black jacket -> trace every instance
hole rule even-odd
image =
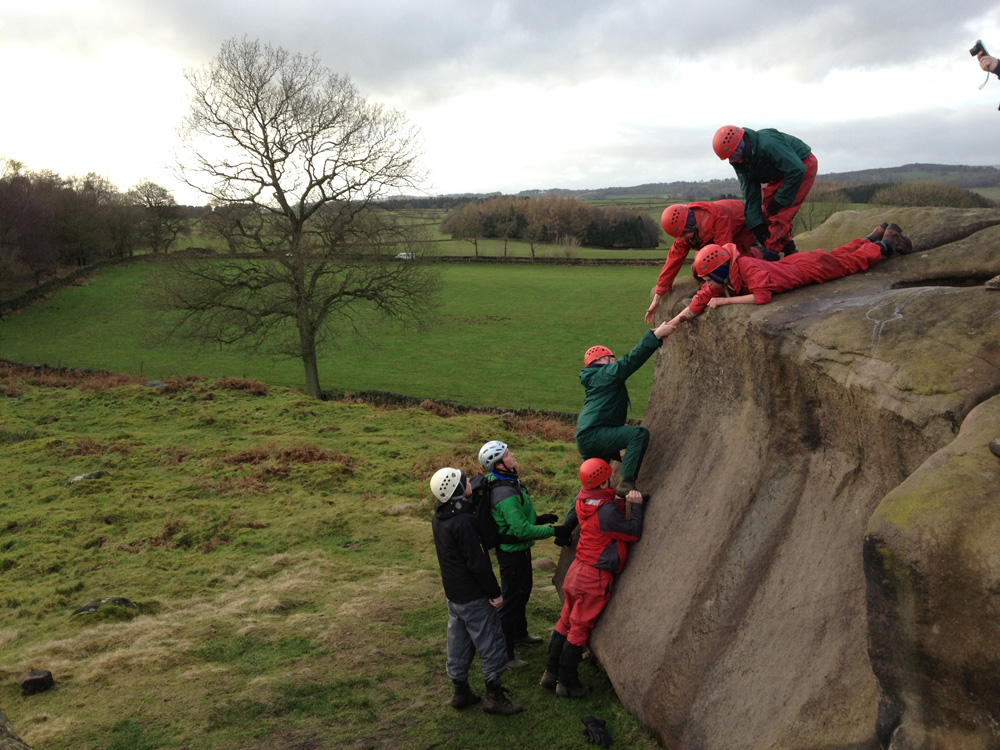
[[[457,603],[464,603],[480,598],[495,599],[501,595],[501,590],[492,569],[491,563],[482,543],[472,506],[465,498],[444,503],[436,503],[432,524],[433,535],[445,593],[448,600]]]

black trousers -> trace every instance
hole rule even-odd
[[[522,551],[508,552],[498,549],[496,554],[500,570],[503,603],[499,609],[502,629],[506,640],[508,658],[514,658],[514,642],[528,635],[526,616],[526,608],[532,589],[533,581],[530,548]]]

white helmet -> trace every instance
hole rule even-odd
[[[482,446],[479,452],[479,460],[485,471],[492,472],[495,465],[501,460],[508,449],[508,445],[502,441],[494,440],[486,443]]]
[[[433,495],[442,503],[447,502],[455,496],[457,489],[461,487],[462,492],[464,493],[464,476],[462,472],[453,468],[448,467],[437,470],[430,480],[430,487]]]

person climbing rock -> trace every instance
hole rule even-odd
[[[649,431],[646,427],[626,425],[630,401],[626,382],[660,346],[664,337],[671,331],[662,324],[656,328],[647,331],[634,348],[620,359],[616,359],[611,349],[600,345],[590,347],[584,354],[584,368],[580,374],[580,381],[585,390],[584,403],[577,420],[575,439],[581,458],[618,458],[622,449],[626,451],[622,464],[617,489],[623,496],[633,489],[649,439]],[[567,515],[565,523],[574,526]]]
[[[578,668],[591,632],[610,598],[615,576],[624,569],[630,544],[640,539],[643,523],[643,495],[633,489],[623,498],[617,495],[610,482],[613,470],[606,460],[591,457],[582,463],[579,470],[581,489],[575,501],[580,533],[574,558],[563,581],[564,604],[550,640],[546,668],[540,680],[542,686],[562,697],[579,698],[587,694],[588,688],[580,683]],[[630,505],[632,513],[625,513]]]

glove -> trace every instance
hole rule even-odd
[[[558,516],[555,514],[541,514],[536,519],[536,525],[542,525],[553,524],[558,520]]]
[[[769,236],[769,230],[765,223],[752,228],[751,230],[759,243],[764,244],[767,240]]]
[[[776,200],[772,199],[769,203],[766,209],[768,215],[773,216],[786,207],[781,204]]]
[[[585,727],[583,734],[588,743],[607,748],[611,746],[612,742],[611,736],[605,727],[606,721],[590,716],[586,716],[581,719]]]
[[[571,542],[572,528],[564,525],[554,525],[555,535],[555,542],[559,547],[568,546]]]

